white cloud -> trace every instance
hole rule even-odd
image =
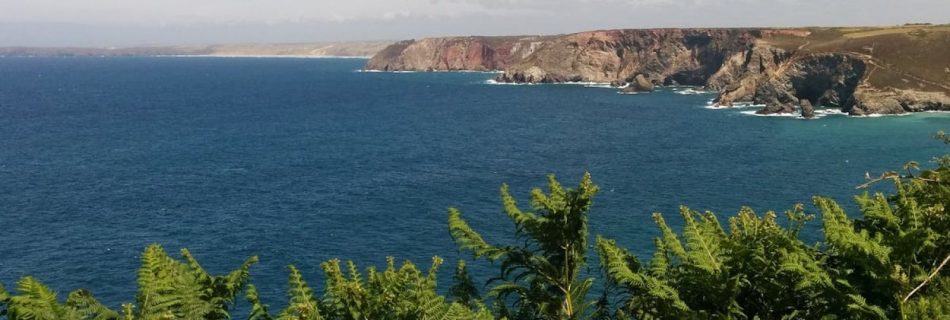
[[[950,0],[904,0],[899,3],[892,0],[556,0],[0,0],[0,45],[45,41],[55,43],[80,38],[98,39],[103,43],[153,42],[188,38],[208,42],[236,39],[259,41],[349,39],[409,38],[422,36],[456,34],[525,34],[560,33],[593,29],[635,27],[764,26],[890,24],[925,21],[940,23],[949,22],[945,12],[950,12]],[[242,34],[235,34],[232,26],[243,26]]]

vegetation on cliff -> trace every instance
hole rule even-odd
[[[598,188],[586,174],[575,188],[566,188],[550,176],[547,191],[532,190],[529,210],[520,207],[505,185],[500,189],[504,212],[514,224],[517,242],[494,245],[467,224],[459,210],[449,209],[449,232],[460,248],[499,267],[497,276],[489,280],[483,296],[463,261],[458,262],[448,298],[436,291],[437,272],[444,260],[436,256],[426,272],[407,261],[397,267],[392,257],[383,271],[370,267],[363,272],[354,264],[331,260],[321,265],[326,277],[321,294],[317,295],[295,267],[289,267],[289,300],[276,312],[260,300],[255,286],[247,282],[256,257],[251,257],[230,274],[209,275],[187,250],[181,250],[182,261],[173,258],[155,244],[143,252],[136,298],[116,311],[98,302],[89,291],[82,289],[69,293],[64,301],[38,280],[28,276],[18,281],[12,293],[0,286],[0,319],[230,319],[239,299],[247,302],[250,319],[806,319],[946,319],[950,311],[950,154],[934,159],[935,169],[923,170],[913,161],[899,171],[887,172],[862,187],[883,181],[893,182],[893,193],[862,193],[854,198],[861,212],[848,215],[834,200],[820,196],[811,199],[817,211],[810,214],[803,205],[795,205],[782,216],[774,212],[759,214],[746,207],[723,224],[716,214],[681,208],[682,230],[674,230],[659,212],[653,216],[659,230],[652,258],[644,262],[614,241],[598,235],[591,246],[587,223]],[[805,225],[816,219],[822,224],[823,240],[812,245],[799,238]],[[590,248],[595,249],[600,263],[587,262]],[[940,133],[937,137],[950,146],[950,136]]]

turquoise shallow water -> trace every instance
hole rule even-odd
[[[587,170],[602,188],[591,217],[592,233],[615,238],[642,256],[650,252],[655,229],[649,214],[663,211],[675,225],[678,204],[730,215],[746,204],[758,210],[785,209],[816,194],[832,196],[847,203],[866,173],[896,169],[909,160],[927,160],[947,149],[928,137],[938,130],[950,130],[950,114],[934,114],[858,119],[835,115],[812,121],[748,116],[737,110],[711,110],[703,108],[710,95],[681,95],[668,90],[638,95],[618,95],[611,89],[564,85],[522,86],[487,85],[488,73],[357,73],[363,60],[172,58],[4,58],[0,60],[0,281],[8,285],[24,274],[33,274],[63,293],[84,286],[113,307],[132,299],[139,252],[149,243],[161,243],[171,251],[187,246],[210,270],[221,273],[255,253],[263,260],[252,271],[266,303],[282,307],[287,264],[297,264],[314,285],[322,283],[318,262],[337,257],[380,266],[387,255],[410,259],[425,267],[432,255],[441,255],[451,262],[460,257],[445,229],[446,208],[455,205],[488,240],[509,239],[513,226],[503,218],[497,187],[505,181],[525,203],[530,186],[542,186],[549,172],[571,185]],[[471,263],[483,275],[488,267],[483,263]],[[450,266],[445,267],[442,279],[448,281]],[[818,238],[812,229],[805,237]]]

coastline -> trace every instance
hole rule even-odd
[[[701,91],[717,92],[716,102],[725,106],[740,101],[760,101],[762,113],[789,113],[805,100],[811,108],[839,105],[843,111],[853,115],[909,113],[933,110],[950,111],[950,85],[946,81],[946,40],[950,40],[950,25],[915,25],[897,27],[878,27],[718,28],[626,29],[596,30],[538,38],[508,37],[442,37],[406,40],[392,44],[370,59],[363,68],[393,71],[505,70],[488,83],[502,85],[564,84],[604,87],[629,87],[622,94],[649,92],[662,85],[685,85],[701,88],[678,93],[695,95]]]

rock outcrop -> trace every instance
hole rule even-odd
[[[521,83],[593,82],[609,83],[626,92],[647,92],[659,85],[679,85],[700,86],[720,93],[713,102],[721,106],[731,106],[736,103],[766,104],[760,114],[801,112],[804,117],[813,117],[815,108],[835,108],[853,115],[884,114],[950,109],[950,26],[914,26],[889,28],[711,29],[672,29],[606,30],[545,37],[485,37],[439,38],[404,41],[383,50],[367,64],[366,69],[391,70],[504,70],[495,81]]]
[[[784,114],[790,114],[795,112],[797,107],[792,103],[787,102],[783,103],[771,103],[767,105],[761,109],[754,112],[761,115]]]
[[[811,119],[815,117],[815,111],[813,106],[811,102],[807,99],[801,99],[799,103],[800,108],[801,112],[801,116],[806,119]]]
[[[620,82],[620,86],[624,92],[632,93],[639,92],[651,92],[655,90],[656,85],[642,74],[638,74],[628,83],[624,82]]]
[[[950,111],[950,98],[946,94],[942,94],[938,92],[924,92],[909,90],[901,90],[891,89],[881,90],[873,88],[858,88],[854,94],[854,104],[848,112],[853,115],[888,114],[901,114],[907,112],[934,111]]]

